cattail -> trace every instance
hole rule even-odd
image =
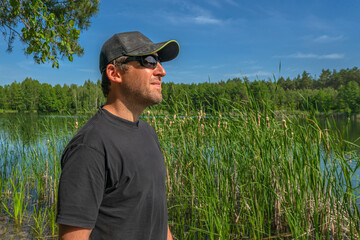
[[[326,146],[328,150],[330,149],[329,142],[328,129],[325,129],[326,142]]]
[[[261,115],[259,113],[258,118],[258,125],[260,128],[260,123]]]
[[[270,126],[269,122],[269,118],[270,117],[266,116],[266,119],[268,130]]]
[[[76,120],[75,124],[75,128],[77,131],[78,127],[78,122]]]
[[[50,141],[48,138],[46,144],[48,146]]]

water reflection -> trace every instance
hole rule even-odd
[[[5,114],[0,114],[0,134],[4,136],[5,134],[7,138],[2,138],[3,142],[5,139],[10,140],[20,140],[24,144],[32,144],[40,140],[45,140],[49,138],[49,134],[52,135],[61,135],[75,131],[76,125],[81,126],[92,116],[90,115],[48,115],[32,113],[9,113]]]
[[[349,118],[341,117],[330,117],[328,118],[321,118],[319,119],[320,127],[323,129],[328,129],[332,131],[337,133],[339,137],[340,137],[344,140],[349,141],[355,144],[360,145],[359,136],[360,138],[360,119],[358,118],[353,117]],[[360,150],[359,146],[357,148],[354,144],[354,149],[359,150]]]
[[[23,143],[31,142],[35,139],[44,138],[44,135],[50,131],[61,132],[72,132],[77,124],[79,129],[93,114],[75,115],[47,114],[27,113],[0,113],[0,132],[8,134],[9,138],[21,139]],[[359,136],[360,138],[360,119],[339,117],[330,117],[328,118],[320,118],[319,121],[321,129],[329,129],[338,133],[344,139],[360,145]]]

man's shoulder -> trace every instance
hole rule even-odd
[[[101,144],[103,132],[102,121],[101,116],[97,113],[87,121],[83,127],[79,130],[71,140],[68,145],[67,148],[79,145],[85,145],[90,147],[94,147],[99,145],[100,144]]]
[[[143,120],[139,119],[139,124],[140,128],[144,131],[146,131],[152,134],[152,135],[156,135],[156,132],[152,125],[151,125],[147,122]]]

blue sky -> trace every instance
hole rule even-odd
[[[73,62],[61,61],[59,69],[52,69],[50,63],[41,65],[35,64],[31,56],[24,56],[23,51],[24,45],[17,40],[12,53],[6,53],[7,42],[0,38],[0,85],[9,84],[15,80],[21,83],[27,76],[38,80],[42,83],[59,84],[74,84],[82,85],[86,80],[97,81],[100,77],[98,66],[99,53],[103,42],[115,33],[138,30],[155,42],[176,39],[181,45],[180,55],[174,60],[164,64],[167,74],[163,82],[188,83],[213,82],[246,76],[250,79],[267,79],[281,76],[293,78],[305,70],[314,77],[318,77],[323,69],[337,70],[360,66],[360,32],[358,26],[360,22],[360,1],[356,0],[301,0],[271,0],[252,1],[236,0],[147,0],[127,1],[103,0],[100,4],[98,15],[91,19],[91,27],[80,35],[80,43],[85,49],[85,54],[81,57],[75,57]],[[279,73],[279,63],[282,69]]]

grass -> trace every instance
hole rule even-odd
[[[154,116],[151,111],[146,112],[143,119],[153,126],[157,132],[167,167],[167,189],[169,224],[174,236],[178,239],[359,239],[358,183],[359,163],[359,155],[329,123],[327,129],[322,129],[316,119],[310,116],[303,118],[279,116],[264,104],[249,101],[241,104],[222,102],[223,110],[212,109],[211,114],[195,110],[183,103],[176,106],[176,114],[169,116]],[[4,124],[0,133],[0,160],[1,213],[10,217],[10,223],[18,226],[16,231],[29,231],[33,238],[56,238],[57,228],[55,223],[57,186],[60,173],[59,164],[61,152],[72,135],[86,122],[87,118],[77,118],[61,119],[51,118],[37,119],[38,124],[32,126],[33,132],[26,124],[27,120],[20,118]]]

